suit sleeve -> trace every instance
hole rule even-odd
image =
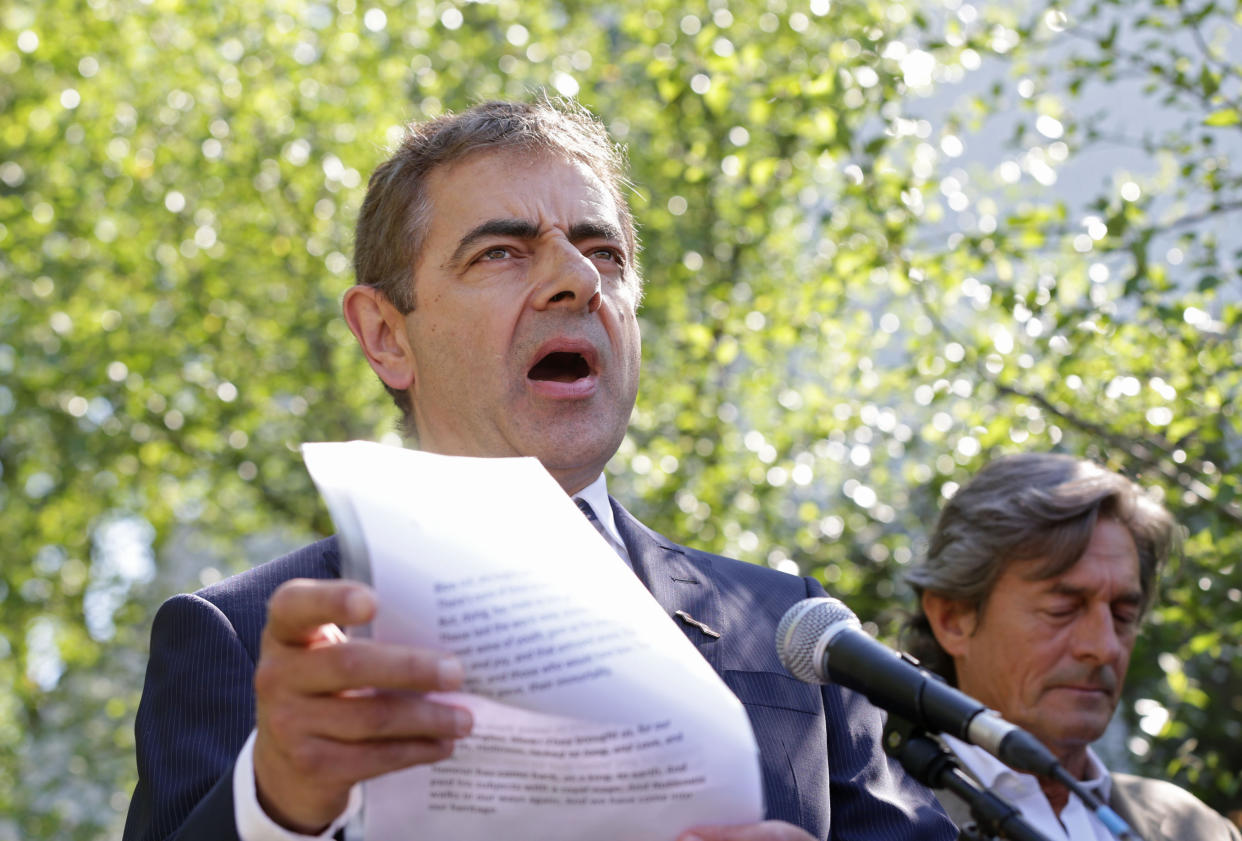
[[[153,622],[150,657],[135,727],[138,781],[127,819],[122,841],[146,841],[210,839],[237,841],[231,780],[234,760],[254,725],[253,673],[255,665],[228,618],[213,604],[195,595],[179,595],[164,603]]]
[[[930,790],[913,779],[882,748],[883,722],[880,711],[860,694],[833,684],[825,684],[822,690],[826,720],[831,812],[831,840],[836,841],[952,841],[957,838],[957,832]],[[808,578],[808,597],[818,597],[826,595],[817,582]]]

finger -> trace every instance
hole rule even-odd
[[[755,824],[728,826],[712,826],[696,827],[678,836],[677,841],[814,841],[813,836],[797,826],[781,821],[766,821]]]
[[[467,736],[472,731],[473,717],[468,709],[434,701],[415,693],[380,692],[364,697],[329,696],[310,698],[298,698],[277,708],[263,710],[261,722],[278,744],[291,744],[306,738],[348,743],[363,743],[405,740],[450,740]]]
[[[370,588],[359,582],[340,580],[293,579],[281,585],[273,594],[268,604],[268,616],[265,634],[280,642],[288,644],[306,644],[318,639],[320,626],[330,624],[345,626],[362,624],[374,618],[377,600]]]
[[[423,691],[454,691],[463,684],[463,668],[458,658],[428,649],[378,642],[368,639],[349,639],[339,643],[308,648],[299,648],[264,645],[255,675],[256,692],[263,697],[274,697],[283,693],[318,695],[365,688]]]
[[[326,739],[314,740],[301,741],[296,747],[282,755],[283,765],[290,772],[290,777],[319,788],[346,789],[353,784],[387,773],[412,766],[437,762],[452,756],[455,740],[411,739],[350,743],[344,743]]]

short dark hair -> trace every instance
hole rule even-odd
[[[428,178],[436,169],[486,151],[510,151],[551,154],[586,164],[604,183],[614,198],[629,256],[626,262],[627,281],[641,285],[637,264],[638,243],[633,217],[622,190],[627,186],[625,150],[612,142],[600,121],[577,102],[542,97],[532,102],[485,101],[458,114],[449,113],[429,120],[409,123],[397,149],[371,176],[356,227],[354,263],[356,282],[377,288],[403,314],[415,309],[414,269],[429,228],[431,209],[427,191]],[[408,393],[386,386],[408,421],[412,408]]]
[[[1079,561],[1100,518],[1113,520],[1128,529],[1138,550],[1143,612],[1153,603],[1159,572],[1177,544],[1177,529],[1170,513],[1129,479],[1092,462],[1061,454],[1029,453],[1002,457],[988,464],[955,493],[943,509],[929,541],[926,557],[905,576],[919,598],[914,616],[904,625],[902,645],[928,668],[956,684],[953,661],[936,640],[920,601],[925,590],[955,601],[966,602],[977,611],[983,609],[999,576],[1014,561],[1042,559],[1034,577],[1043,580],[1063,573]]]

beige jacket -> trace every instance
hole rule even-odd
[[[1110,805],[1131,827],[1143,841],[1242,841],[1238,828],[1185,790],[1169,782],[1112,772],[1112,792]],[[968,807],[947,789],[935,792],[950,818],[959,826],[972,822]]]

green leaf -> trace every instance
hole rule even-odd
[[[1216,111],[1206,116],[1203,120],[1204,125],[1219,127],[1233,126],[1242,123],[1242,112],[1235,108],[1224,108]]]

